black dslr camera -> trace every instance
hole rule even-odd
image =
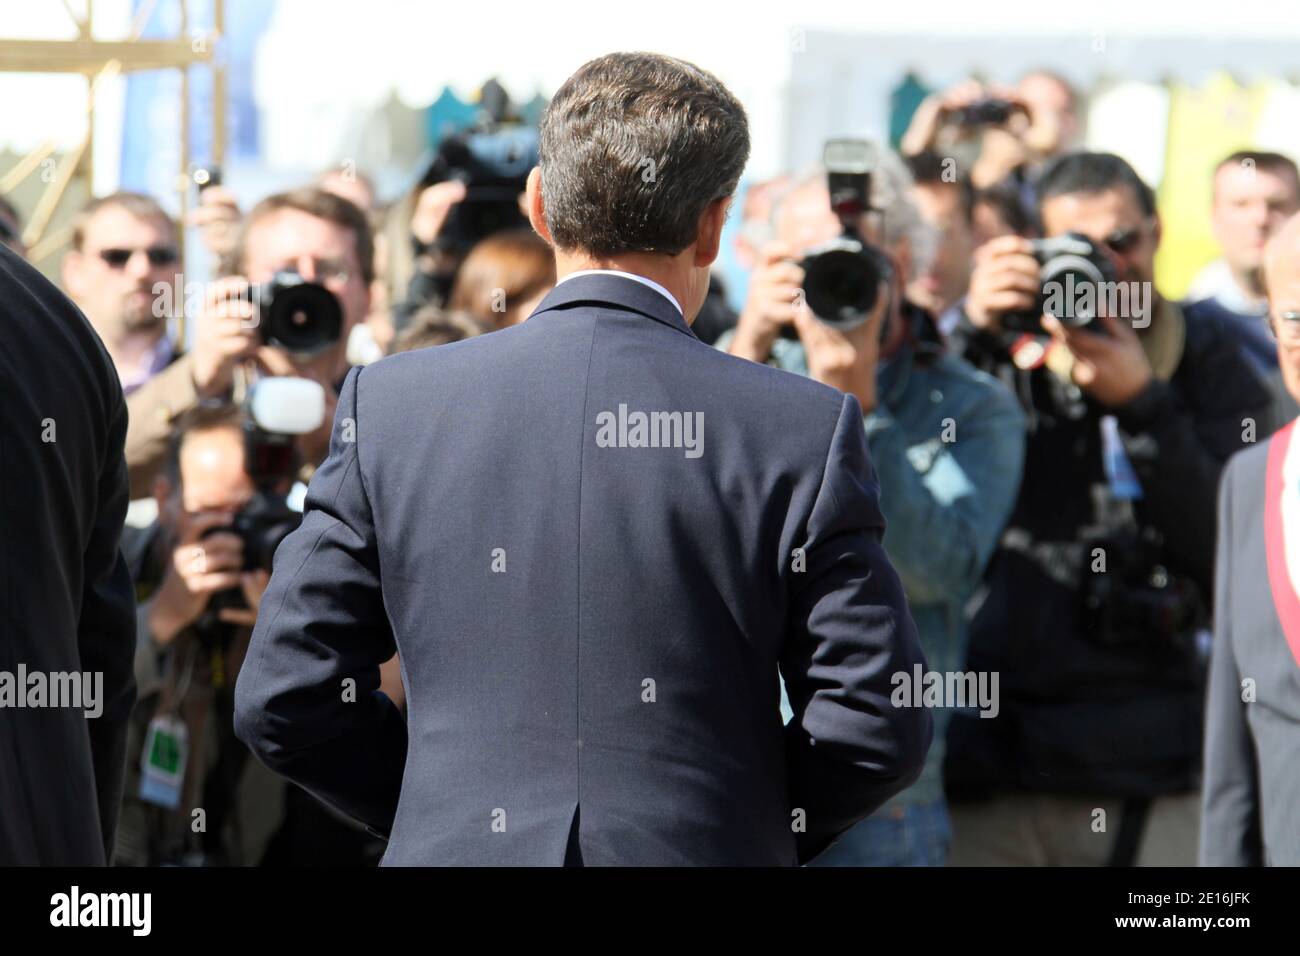
[[[839,139],[827,141],[824,148],[824,163],[827,169],[831,208],[842,224],[842,235],[810,251],[799,264],[804,272],[803,291],[808,308],[820,320],[843,331],[866,323],[877,303],[882,287],[892,282],[894,271],[888,256],[862,238],[857,224],[863,214],[871,210],[871,174],[876,165],[875,146],[866,140]],[[798,338],[793,329],[786,325],[781,334]]]
[[[338,343],[343,329],[342,307],[337,297],[322,285],[308,281],[295,271],[285,270],[274,274],[269,282],[249,287],[249,296],[256,310],[259,333],[265,343],[279,346],[296,355],[313,355],[326,350]]]
[[[952,111],[949,117],[949,122],[962,127],[970,128],[984,126],[999,126],[1006,123],[1016,112],[1028,115],[1026,109],[1022,104],[1001,98],[984,98]]]
[[[1066,328],[1087,328],[1091,331],[1101,331],[1096,321],[1100,313],[1099,306],[1106,301],[1106,284],[1118,281],[1118,273],[1108,253],[1079,233],[1068,233],[1061,236],[1031,241],[1033,254],[1040,264],[1040,290],[1035,311],[1005,313],[1001,319],[1001,327],[1007,331],[1041,333],[1041,316],[1045,314],[1054,317]]]

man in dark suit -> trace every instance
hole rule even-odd
[[[129,573],[118,548],[128,500],[124,445],[127,417],[122,389],[110,357],[87,321],[61,293],[9,248],[0,248],[0,865],[103,865],[110,854],[121,796],[126,727],[133,701],[134,603]]]
[[[312,480],[302,527],[282,544],[236,693],[236,732],[271,767],[390,838],[385,864],[790,864],[807,859],[918,776],[931,736],[927,711],[891,705],[891,676],[924,664],[902,589],[882,547],[883,521],[857,400],[813,381],[725,355],[699,341],[689,328],[704,299],[727,208],[749,150],[743,107],[710,73],[657,54],[615,54],[586,63],[554,96],[541,123],[540,164],[527,183],[532,225],[556,250],[558,284],[525,323],[479,338],[396,356],[350,374],[340,396],[329,458]],[[409,703],[407,720],[379,693],[377,665],[398,651]],[[786,682],[795,718],[782,728],[777,666]]]
[[[1214,639],[1208,695],[1200,858],[1202,865],[1300,865],[1300,617],[1300,446],[1292,420],[1266,441],[1234,456],[1224,472],[1219,499]],[[1268,245],[1264,265],[1270,315],[1268,321],[1278,341],[1278,359],[1286,389],[1300,402],[1300,217],[1289,218]]]

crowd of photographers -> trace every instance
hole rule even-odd
[[[847,834],[816,862],[827,865],[1196,863],[1205,676],[1210,649],[1217,480],[1228,458],[1297,414],[1281,383],[1261,277],[1264,242],[1300,205],[1300,180],[1290,160],[1268,152],[1233,153],[1216,169],[1211,221],[1222,250],[1182,303],[1160,298],[1154,262],[1162,231],[1151,188],[1120,157],[1078,150],[1079,102],[1068,84],[1037,71],[1010,90],[966,83],[924,101],[895,154],[842,140],[821,166],[752,185],[737,200],[736,258],[751,270],[744,305],[736,316],[717,283],[694,327],[699,338],[738,357],[812,377],[859,399],[888,527],[886,546],[904,584],[931,671],[998,675],[996,717],[972,707],[936,710],[935,742],[920,780]],[[138,596],[137,703],[116,861],[121,864],[376,863],[380,843],[259,765],[232,735],[233,688],[278,541],[295,525],[303,488],[326,453],[338,387],[351,365],[495,331],[524,320],[557,279],[549,247],[524,225],[515,179],[532,164],[526,130],[450,139],[411,193],[382,211],[365,176],[339,169],[242,211],[214,180],[191,217],[221,276],[192,295],[179,276],[178,225],[150,198],[124,192],[92,201],[78,215],[61,282],[102,337],[128,396],[127,454],[133,498],[153,500],[157,516],[124,537]],[[1043,299],[1046,275],[1125,291],[1124,305],[1052,309]],[[0,239],[18,248],[18,215],[0,202]],[[383,690],[403,702],[396,658],[383,671]],[[180,312],[193,329],[188,348],[173,337]]]

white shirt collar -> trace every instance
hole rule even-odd
[[[659,283],[642,276],[618,270],[600,269],[578,270],[567,274],[557,280],[557,284],[578,276],[600,274],[620,276],[633,280],[656,291],[669,300],[678,312],[684,316],[684,311],[681,305],[671,293]]]

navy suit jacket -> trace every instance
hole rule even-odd
[[[891,706],[891,676],[924,661],[901,587],[882,546],[883,522],[857,401],[813,381],[726,355],[699,341],[664,295],[626,277],[598,273],[565,280],[521,326],[462,342],[391,357],[349,374],[340,396],[329,457],[310,483],[303,525],[281,545],[236,692],[236,733],[271,767],[390,839],[384,864],[792,864],[813,855],[917,776],[932,734],[928,712]],[[702,423],[703,444],[687,447],[691,432],[665,430],[658,447],[637,447],[636,412],[675,412]],[[409,708],[406,719],[378,689],[377,664],[399,652]],[[794,720],[782,727],[777,666],[787,682]]]

